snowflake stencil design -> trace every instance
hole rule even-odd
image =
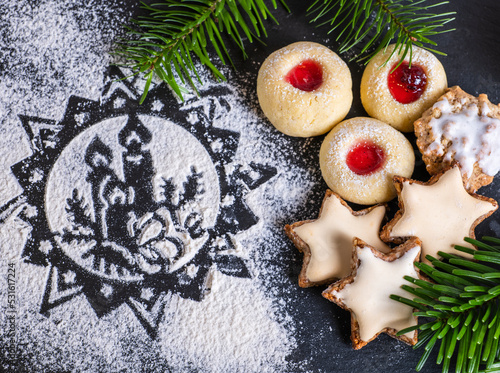
[[[59,122],[43,118],[20,116],[23,126],[31,142],[32,154],[10,168],[23,189],[23,193],[2,207],[3,216],[18,216],[30,226],[31,230],[22,254],[24,261],[51,268],[39,312],[49,317],[51,310],[83,293],[99,318],[125,303],[129,306],[152,338],[156,337],[165,304],[174,295],[200,302],[210,289],[210,277],[215,270],[230,276],[251,277],[245,260],[235,249],[232,236],[253,226],[259,220],[246,204],[244,199],[247,192],[257,188],[276,174],[276,168],[258,163],[234,164],[239,138],[238,133],[214,126],[218,118],[232,109],[224,97],[233,93],[227,87],[220,87],[205,94],[211,105],[199,105],[198,97],[180,104],[173,98],[160,94],[162,88],[154,87],[142,105],[138,105],[137,80],[125,79],[119,68],[110,68],[108,82],[98,102],[73,96],[69,100],[64,118]]]

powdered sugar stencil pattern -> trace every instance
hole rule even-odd
[[[26,1],[0,5],[8,11],[0,20],[12,33],[2,35],[2,63],[9,68],[2,72],[0,103],[2,118],[0,190],[0,272],[5,280],[0,287],[2,333],[0,363],[6,371],[144,371],[257,372],[290,370],[289,356],[296,346],[294,324],[278,293],[262,281],[269,276],[279,277],[270,263],[281,254],[269,251],[269,243],[282,235],[280,225],[285,213],[304,202],[317,175],[306,168],[290,164],[284,152],[275,151],[276,144],[286,149],[286,140],[277,143],[274,133],[242,98],[246,93],[236,86],[207,84],[200,98],[187,95],[185,103],[180,103],[163,87],[154,87],[143,106],[136,103],[143,82],[138,79],[119,80],[124,74],[117,68],[109,68],[108,52],[117,25],[129,17],[116,2],[80,4],[62,0],[46,0],[37,7]]]

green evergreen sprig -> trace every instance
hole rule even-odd
[[[212,71],[216,78],[224,80],[224,76],[214,64],[207,51],[208,46],[212,46],[221,62],[226,65],[226,60],[232,63],[223,34],[228,35],[246,56],[244,42],[245,37],[249,42],[267,35],[263,20],[270,18],[276,22],[264,0],[161,0],[161,2],[150,5],[142,3],[142,7],[150,13],[133,21],[138,28],[128,28],[129,39],[122,39],[118,44],[116,54],[128,60],[126,66],[131,67],[135,74],[143,74],[146,83],[140,103],[144,101],[155,74],[169,85],[182,100],[183,85],[189,85],[196,90],[193,78],[201,83],[193,56]],[[277,0],[271,0],[272,7],[277,8]],[[284,0],[280,0],[285,5]]]
[[[367,63],[375,54],[384,49],[391,43],[395,43],[397,47],[393,51],[401,54],[401,62],[409,55],[410,62],[412,57],[412,46],[416,46],[424,48],[438,54],[445,54],[432,48],[438,44],[430,38],[453,30],[442,28],[454,19],[455,12],[432,13],[432,9],[448,3],[448,1],[432,4],[425,0],[315,0],[308,10],[309,15],[313,16],[312,22],[318,22],[319,26],[330,25],[329,33],[336,31],[336,40],[340,42],[340,53],[346,52],[363,43],[362,47],[357,50],[359,57],[352,58]]]
[[[442,372],[448,372],[454,360],[456,373],[491,372],[500,372],[500,239],[491,237],[483,237],[483,242],[468,238],[464,239],[478,248],[477,250],[456,245],[457,250],[473,256],[473,260],[464,258],[457,255],[441,252],[437,253],[444,259],[442,261],[427,255],[427,258],[432,264],[415,263],[421,272],[431,280],[424,280],[405,277],[412,285],[403,285],[404,289],[416,298],[410,299],[394,295],[390,297],[416,309],[415,315],[424,317],[426,321],[422,324],[399,331],[400,335],[419,329],[419,341],[413,348],[424,347],[424,352],[415,370],[420,371],[434,348],[439,346],[437,364],[442,364]]]

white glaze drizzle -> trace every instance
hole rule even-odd
[[[445,97],[433,106],[441,111],[441,116],[430,120],[429,124],[435,139],[425,151],[426,156],[436,150],[438,155],[444,155],[444,161],[451,163],[453,159],[458,161],[464,174],[471,176],[476,161],[484,174],[494,176],[500,169],[500,120],[487,116],[491,111],[486,102],[480,107],[474,103],[463,107],[464,103],[452,105]],[[451,140],[451,145],[446,151],[443,142],[447,143]]]

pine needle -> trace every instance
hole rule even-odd
[[[431,38],[437,35],[454,30],[443,28],[450,22],[454,20],[454,12],[433,13],[433,8],[440,7],[448,3],[448,1],[433,4],[425,0],[315,0],[309,8],[308,13],[312,18],[311,22],[318,22],[319,26],[330,25],[330,33],[336,31],[336,41],[340,42],[339,52],[344,53],[353,49],[360,54],[352,59],[367,63],[379,52],[386,49],[389,44],[395,43],[394,53],[401,54],[400,63],[407,58],[411,64],[413,46],[418,46],[437,54],[446,55],[433,48],[438,45]]]
[[[233,64],[226,44],[229,39],[240,48],[246,58],[244,40],[251,42],[267,35],[263,20],[270,19],[276,22],[264,0],[159,0],[157,4],[148,5],[142,2],[142,7],[150,13],[133,21],[135,28],[128,28],[128,37],[121,40],[115,53],[127,61],[124,65],[130,68],[136,73],[141,73],[146,80],[146,85],[140,103],[144,101],[150,87],[154,74],[170,86],[181,99],[184,85],[189,85],[196,93],[195,80],[201,82],[193,57],[210,70],[218,80],[225,80],[224,74],[216,67],[208,51],[212,47],[219,60],[224,64]],[[272,7],[277,9],[277,0],[270,0]],[[282,4],[288,9],[285,3],[281,0]]]
[[[421,370],[428,359],[432,350],[439,345],[439,351],[436,363],[442,365],[444,372],[448,372],[454,358],[457,373],[482,372],[498,372],[500,367],[500,266],[495,265],[499,247],[494,245],[500,243],[496,238],[486,237],[482,241],[467,239],[466,241],[477,246],[480,250],[474,251],[474,260],[465,259],[453,254],[443,255],[443,262],[430,257],[433,267],[421,263],[416,265],[432,278],[433,282],[404,277],[413,287],[402,285],[409,294],[419,297],[412,300],[397,296],[390,297],[419,310],[413,314],[427,317],[425,324],[421,324],[416,328],[420,331],[419,340],[415,348],[424,347],[424,351],[416,369]],[[425,309],[421,304],[423,294],[425,299]],[[401,335],[408,331],[402,330],[397,334]]]

